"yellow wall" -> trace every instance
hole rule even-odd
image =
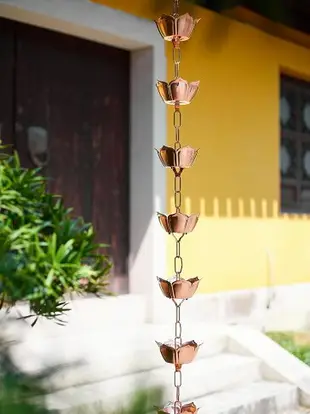
[[[266,250],[270,251],[274,266],[274,282],[282,284],[310,281],[310,220],[306,217],[279,217],[278,211],[279,189],[279,75],[281,70],[306,78],[310,78],[310,50],[269,35],[250,26],[219,16],[201,8],[191,8],[191,13],[202,18],[192,39],[183,46],[181,76],[189,80],[201,79],[201,88],[192,105],[183,109],[182,142],[200,148],[200,155],[193,169],[185,172],[183,177],[184,207],[187,212],[198,212],[202,215],[194,234],[184,237],[183,252],[185,262],[184,276],[203,276],[199,292],[210,292],[232,289],[243,289],[266,285],[267,278]],[[132,0],[99,0],[105,4],[144,17],[153,18],[162,13],[160,1]],[[170,109],[167,114],[169,122],[168,143],[173,142],[172,115]],[[172,62],[168,61],[167,76],[168,81],[173,77]],[[173,241],[169,239],[168,245],[169,257],[174,253]],[[168,192],[171,197],[172,175],[169,171]],[[171,258],[168,268],[168,276],[173,271]]]

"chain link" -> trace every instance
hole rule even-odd
[[[174,0],[173,5],[173,14],[175,17],[179,15],[179,1],[181,0]]]
[[[180,137],[180,128],[182,125],[182,116],[180,110],[180,109],[176,104],[173,117],[173,123],[175,131],[175,138],[174,149],[177,150],[181,148]]]
[[[175,370],[174,375],[174,383],[176,394],[176,399],[174,404],[175,412],[178,413],[182,410],[179,410],[182,408],[182,404],[180,400],[180,389],[182,385],[182,374],[181,370]]]
[[[181,50],[179,41],[175,40],[173,44],[173,56],[174,66],[175,78],[178,78],[179,76],[179,71],[181,60]]]
[[[175,370],[174,375],[174,385],[177,389],[177,387],[181,387],[182,385],[182,372],[179,370]]]
[[[182,124],[182,119],[180,109],[177,105],[175,108],[174,115],[174,127],[176,128],[180,128]]]
[[[182,345],[182,328],[180,314],[180,304],[176,305],[176,312],[175,331],[175,347],[178,347]]]
[[[180,211],[182,200],[182,192],[181,194],[182,187],[181,176],[176,173],[175,172],[174,183],[174,199],[175,207],[177,212],[181,212]]]
[[[180,253],[180,243],[181,239],[176,239],[176,252],[174,260],[174,270],[177,281],[178,280],[180,279],[182,271],[183,271],[183,260]]]

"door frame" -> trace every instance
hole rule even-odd
[[[166,238],[157,221],[156,211],[166,211],[166,174],[153,148],[159,148],[166,143],[166,109],[158,96],[155,86],[157,79],[166,79],[166,66],[165,45],[158,33],[153,22],[101,5],[84,0],[0,0],[0,16],[6,18],[44,28],[124,49],[131,52],[131,61],[130,88],[131,92],[130,105],[130,215],[129,230],[130,234],[129,271],[129,292],[133,297],[132,305],[137,312],[140,306],[146,322],[154,321],[162,300],[156,280],[157,276],[166,277]],[[129,311],[127,303],[125,313]]]

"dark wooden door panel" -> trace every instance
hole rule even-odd
[[[13,120],[14,104],[14,60],[15,51],[14,44],[14,31],[10,21],[0,18],[0,66],[1,70],[0,83],[0,130],[1,134],[0,138],[2,139],[4,144],[13,144],[14,118]]]
[[[110,244],[109,251],[112,255],[116,275],[126,275],[129,244],[129,190],[129,53],[121,50],[45,30],[17,24],[17,63],[16,94],[17,119],[16,144],[24,165],[28,167],[34,166],[29,156],[28,145],[29,128],[38,127],[47,132],[49,161],[45,171],[50,180],[50,189],[55,193],[63,195],[67,205],[74,207],[75,213],[94,223],[98,236],[98,241]]]

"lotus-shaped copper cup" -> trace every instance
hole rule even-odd
[[[201,19],[194,19],[190,14],[186,13],[186,14],[177,17],[170,15],[163,15],[155,21],[158,30],[163,39],[167,41],[178,42],[183,41],[187,41],[191,36],[194,29],[196,25]]]
[[[193,402],[186,404],[179,403],[179,413],[184,414],[196,414],[199,410]],[[155,407],[158,414],[175,414],[175,404],[172,402],[170,402],[162,408]]]
[[[183,414],[196,414],[198,412],[199,408],[197,408],[195,404],[193,402],[188,404],[182,405],[181,412]]]
[[[199,218],[197,214],[188,215],[181,213],[176,213],[169,215],[165,215],[161,213],[157,213],[158,217],[160,223],[164,229],[168,234],[175,233],[182,234],[186,234],[192,232],[196,226]]]
[[[159,93],[162,99],[166,104],[171,105],[186,105],[191,103],[197,92],[199,87],[200,81],[189,82],[179,77],[169,83],[162,81],[158,81],[156,85]]]
[[[163,293],[167,298],[172,299],[188,299],[192,297],[195,293],[198,287],[200,281],[198,277],[187,279],[188,280],[182,279],[166,280],[158,277],[158,282],[161,289]]]
[[[193,402],[191,403],[186,404],[182,405],[181,403],[179,412],[182,414],[196,414],[198,411],[199,410]],[[175,414],[175,404],[171,402],[170,403],[166,405],[162,408],[159,408],[155,407],[157,411],[158,414]]]
[[[182,169],[186,168],[190,168],[193,164],[198,154],[198,150],[193,148],[189,146],[182,147],[179,149],[175,149],[172,147],[164,146],[158,150],[156,149],[158,155],[160,160],[165,167],[176,168],[180,168]]]
[[[182,345],[176,346],[172,343],[164,343],[156,342],[159,347],[161,354],[163,358],[166,363],[175,364],[176,369],[180,369],[182,365],[191,363],[194,359],[198,351],[200,345],[198,345],[195,341],[191,340],[193,341],[184,342]]]

